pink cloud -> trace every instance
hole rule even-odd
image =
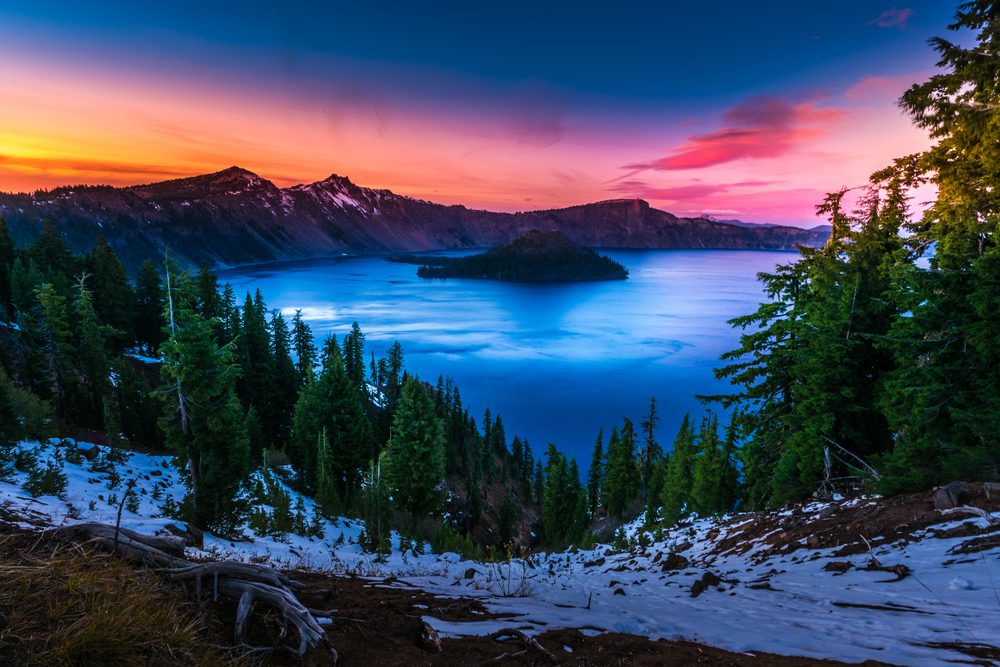
[[[661,187],[655,186],[641,180],[626,180],[616,183],[610,190],[627,194],[628,196],[658,201],[685,202],[697,201],[720,194],[728,193],[734,188],[747,188],[762,187],[772,185],[773,181],[753,180],[747,180],[730,183],[709,183],[693,182],[681,185]]]
[[[869,76],[862,79],[845,91],[844,96],[848,101],[855,102],[881,98],[898,98],[910,85],[924,77],[915,74],[889,77],[885,76]]]
[[[725,112],[723,119],[728,126],[711,133],[691,136],[665,157],[648,162],[630,164],[623,167],[634,171],[699,169],[743,159],[757,159],[778,157],[792,150],[799,144],[821,134],[820,126],[843,115],[843,110],[832,108],[821,108],[810,102],[793,103],[784,99],[767,97],[755,97]]]
[[[894,7],[883,12],[876,18],[868,22],[867,24],[882,28],[891,28],[895,27],[901,30],[905,28],[909,20],[913,14],[913,10],[909,8],[898,9]]]

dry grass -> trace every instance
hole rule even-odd
[[[0,534],[0,665],[231,665],[233,657],[221,646],[232,640],[221,623],[204,612],[180,590],[154,574],[96,550],[55,541],[40,540],[37,534],[19,532]]]

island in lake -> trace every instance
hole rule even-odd
[[[552,282],[622,280],[628,279],[628,270],[618,262],[591,249],[575,243],[558,231],[531,230],[508,243],[479,254],[455,258],[406,255],[391,258],[392,261],[419,264],[417,275],[423,278],[471,278],[518,282]]]

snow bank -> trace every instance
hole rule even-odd
[[[756,651],[858,662],[872,660],[909,665],[946,665],[971,659],[953,649],[955,644],[1000,646],[1000,605],[995,582],[1000,583],[1000,562],[996,545],[969,556],[948,553],[970,536],[940,538],[927,531],[875,546],[871,555],[834,556],[836,549],[811,549],[804,544],[794,552],[776,556],[765,541],[772,531],[740,545],[742,554],[719,546],[751,521],[746,515],[719,519],[696,519],[648,538],[648,546],[623,552],[604,546],[585,551],[543,554],[505,564],[471,563],[451,554],[400,554],[398,536],[393,535],[393,553],[381,559],[363,552],[358,543],[364,524],[350,519],[321,520],[322,537],[253,535],[246,526],[247,539],[237,541],[206,535],[204,551],[192,553],[366,576],[397,576],[401,585],[412,585],[441,595],[475,597],[492,613],[507,616],[507,620],[449,623],[428,615],[423,618],[445,636],[483,634],[514,624],[530,633],[573,627],[589,634],[611,631],[668,639],[686,639],[740,652]],[[183,482],[166,457],[134,453],[113,472],[91,471],[89,461],[61,463],[68,482],[63,496],[31,498],[23,489],[28,474],[16,471],[0,483],[0,505],[51,525],[93,520],[113,523],[126,481],[136,478],[139,503],[123,512],[122,525],[141,532],[161,534],[174,519],[158,516],[167,498],[179,503],[184,494]],[[63,458],[66,446],[25,442],[18,447],[34,451],[40,465]],[[913,573],[897,582],[888,572],[860,570],[872,555],[884,565],[906,565]],[[709,570],[723,580],[692,598],[692,585]],[[934,526],[938,534],[969,522],[985,527],[985,520],[972,517]],[[818,516],[828,506],[818,503],[802,508],[806,516]],[[643,531],[638,521],[625,528],[634,541]],[[315,510],[312,499],[301,498],[308,516]],[[827,571],[824,566],[836,560],[836,569],[845,571]],[[300,496],[286,487],[296,504]]]

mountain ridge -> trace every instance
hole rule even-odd
[[[794,250],[799,245],[820,245],[827,236],[820,231],[778,226],[743,227],[705,218],[681,218],[638,199],[612,199],[560,208],[508,213],[435,203],[356,184],[348,177],[333,174],[320,181],[283,188],[246,169],[234,165],[219,172],[132,186],[65,186],[33,193],[0,193],[0,216],[7,220],[16,244],[28,244],[38,233],[45,219],[56,221],[67,243],[77,252],[87,251],[101,233],[132,270],[147,258],[161,259],[166,250],[192,264],[204,263],[219,267],[347,254],[373,254],[489,247],[508,242],[532,228],[562,233],[575,242],[590,247],[650,249],[741,249]]]

